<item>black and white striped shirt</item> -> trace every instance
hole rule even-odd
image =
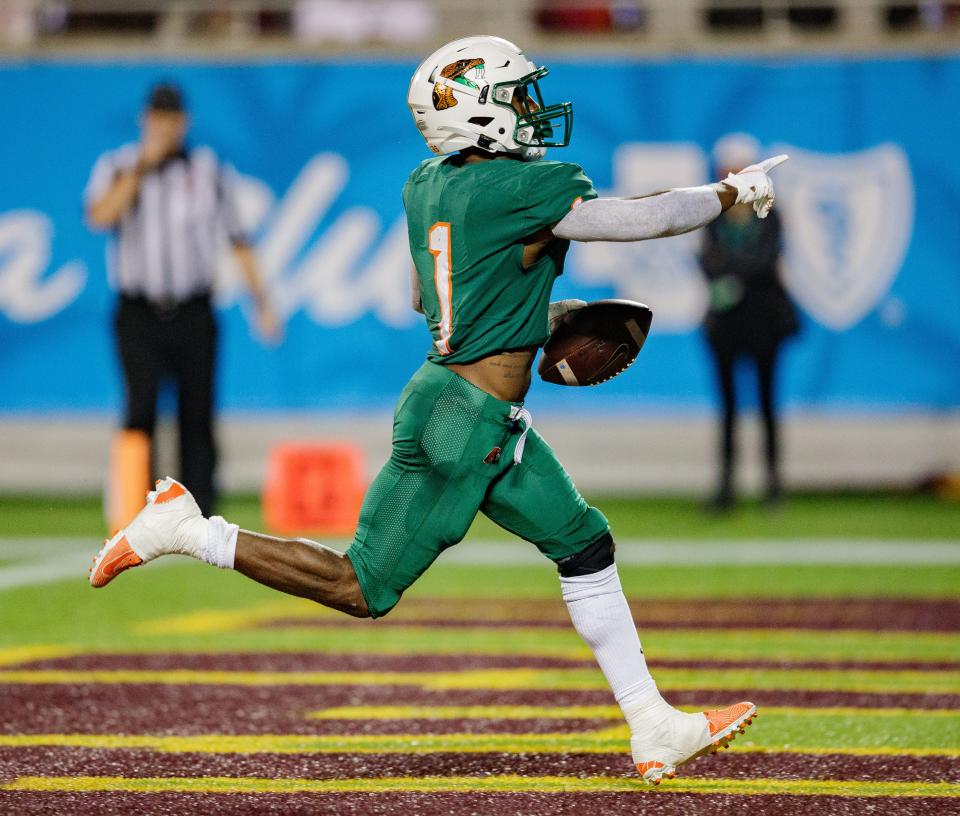
[[[225,236],[235,244],[247,241],[239,217],[231,169],[221,164],[209,147],[197,147],[174,155],[157,167],[145,172],[134,204],[116,225],[107,256],[108,273],[113,286],[124,295],[145,297],[153,301],[182,301],[196,295],[209,293],[213,287],[218,257],[222,250]],[[106,193],[118,173],[136,166],[140,145],[127,144],[101,155],[94,166],[84,194],[84,203],[88,208]]]

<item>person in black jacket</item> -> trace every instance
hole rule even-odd
[[[781,282],[778,269],[782,246],[781,223],[775,208],[765,219],[756,219],[749,205],[738,205],[729,209],[706,227],[700,260],[709,288],[710,303],[703,326],[715,368],[722,406],[720,421],[720,459],[717,489],[709,507],[721,511],[729,509],[734,505],[735,430],[737,414],[735,367],[738,359],[747,358],[756,366],[761,411],[765,433],[766,501],[771,505],[777,505],[783,496],[779,465],[779,435],[775,391],[777,361],[784,340],[798,331],[796,311]],[[714,150],[714,159],[721,178],[754,162],[759,153],[756,141],[746,134],[733,134],[720,140]]]

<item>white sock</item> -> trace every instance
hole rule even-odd
[[[206,526],[205,535],[200,535],[199,548],[190,554],[214,566],[224,569],[233,569],[234,565],[237,538],[239,530],[238,525],[229,523],[223,518],[219,516],[214,516],[206,520]]]
[[[629,607],[623,593],[616,565],[614,564],[600,572],[586,576],[560,577],[563,596],[576,631],[592,650],[634,735],[649,730],[651,719],[658,719],[673,710],[660,695],[649,671]]]

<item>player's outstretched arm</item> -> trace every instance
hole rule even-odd
[[[563,239],[582,241],[639,241],[682,234],[704,226],[734,204],[751,203],[760,218],[768,214],[774,203],[773,184],[767,173],[788,158],[784,154],[749,167],[736,174],[731,174],[722,182],[690,188],[679,188],[639,198],[601,198],[583,202],[571,210],[552,230],[554,236]]]

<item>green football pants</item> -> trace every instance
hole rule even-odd
[[[527,431],[520,464],[514,463],[514,453],[526,427],[516,416],[521,405],[497,400],[440,364],[426,362],[403,390],[395,411],[392,456],[366,492],[354,541],[348,551],[372,618],[389,613],[401,596],[444,550],[462,540],[479,511],[502,527],[537,546],[553,562],[575,555],[609,531],[607,520],[598,510],[587,505],[547,443],[533,428]]]

